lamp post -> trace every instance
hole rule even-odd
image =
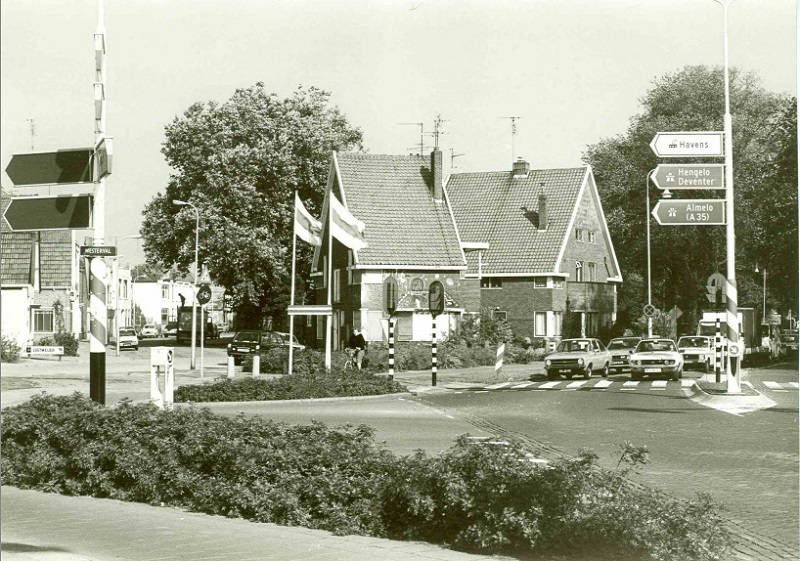
[[[195,267],[194,274],[192,310],[192,324],[191,347],[191,352],[190,369],[195,371],[196,345],[197,310],[196,302],[197,292],[197,282],[199,262],[198,257],[199,225],[199,212],[195,205],[189,202],[178,200],[172,200],[173,204],[180,206],[188,206],[192,208],[195,214],[196,219],[195,238],[195,257],[194,261]]]
[[[116,356],[120,357],[119,328],[119,280],[118,276],[119,272],[119,259],[122,255],[115,256],[114,265],[114,288],[115,302],[114,321]],[[125,236],[117,242],[118,247],[124,241],[130,239],[142,239],[142,235],[140,233],[139,235]]]

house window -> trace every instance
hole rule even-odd
[[[353,273],[352,269],[353,263],[353,251],[350,249],[348,249],[347,255],[348,269],[347,267],[348,279],[348,285],[353,285]]]
[[[563,289],[563,280],[559,278],[558,279],[554,278],[553,281],[553,288],[556,289]]]
[[[547,278],[545,277],[534,277],[534,288],[546,288],[547,286]]]
[[[492,289],[502,289],[502,279],[494,277],[483,277],[481,280],[481,288]]]
[[[167,308],[162,308],[161,311],[161,323],[165,325],[168,321],[169,317],[169,309]]]
[[[575,261],[575,276],[576,282],[583,282],[584,278],[584,263],[581,261]]]
[[[595,312],[586,312],[586,336],[596,336],[599,325],[598,327],[598,314]]]
[[[308,328],[312,327],[312,320],[313,316],[309,315],[307,315],[306,318],[306,327]]]
[[[596,277],[596,264],[592,262],[588,262],[586,265],[587,272],[586,273],[586,280],[589,282],[596,282],[597,278]]]
[[[584,242],[584,230],[582,229],[576,229],[575,232],[575,239],[579,242]]]
[[[47,332],[51,333],[55,330],[53,329],[54,321],[54,313],[53,309],[36,309],[33,316],[34,324],[34,332]]]
[[[559,312],[553,312],[554,326],[554,336],[561,336],[562,332],[562,312],[558,311]]]
[[[332,287],[333,295],[333,302],[340,302],[341,298],[341,283],[340,281],[341,277],[341,273],[340,269],[333,269],[333,283]]]
[[[589,231],[588,234],[588,243],[596,244],[597,243],[596,238],[596,232],[592,231]]]
[[[324,332],[325,326],[326,316],[316,316],[317,335],[315,336],[320,340],[324,338]]]
[[[162,284],[161,289],[161,298],[164,299],[169,299],[169,284]]]
[[[323,256],[323,281],[322,286],[323,288],[327,288],[328,284],[328,275],[327,256]]]
[[[493,318],[498,321],[507,321],[507,313],[508,312],[504,311],[495,310],[494,312],[493,310]]]
[[[534,336],[546,336],[546,312],[535,312],[535,327]]]

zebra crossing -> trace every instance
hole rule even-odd
[[[692,388],[698,380],[690,379],[682,379],[677,381],[665,380],[649,380],[643,381],[596,379],[572,381],[568,380],[548,381],[541,382],[535,381],[522,382],[516,381],[498,383],[470,389],[480,391],[619,391],[643,391],[664,392],[670,389]],[[798,382],[791,382],[759,381],[766,389],[779,392],[787,392],[798,389]],[[742,383],[753,387],[752,383],[746,381]]]

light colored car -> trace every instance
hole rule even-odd
[[[145,338],[149,337],[154,338],[159,336],[159,331],[157,326],[153,324],[146,324],[141,330],[141,338]]]
[[[685,336],[679,338],[677,343],[678,351],[683,355],[684,365],[684,371],[695,368],[704,372],[708,373],[711,369],[712,362],[714,357],[713,338],[704,336]]]
[[[177,322],[168,322],[162,332],[163,337],[175,337],[177,334]]]
[[[610,371],[611,355],[598,339],[588,338],[562,339],[554,353],[546,357],[545,366],[548,380],[556,380],[562,375],[569,379],[576,375],[589,379],[593,372],[600,372],[603,377],[607,377]]]
[[[135,350],[138,350],[139,344],[139,340],[136,331],[133,327],[121,327],[119,330],[119,346],[120,350],[128,348]]]
[[[612,339],[606,347],[611,354],[611,372],[629,369],[629,357],[635,348],[639,341],[641,341],[641,337],[621,337]]]
[[[682,379],[684,363],[683,357],[672,340],[663,338],[648,338],[639,342],[634,352],[629,358],[632,380],[641,380],[644,376],[667,377],[674,380]]]
[[[274,343],[282,346],[289,347],[289,340],[290,334],[281,332],[272,332],[273,336],[277,335],[277,339],[279,342]],[[304,345],[300,344],[296,336],[293,336],[293,343],[292,345],[295,351],[306,349]]]

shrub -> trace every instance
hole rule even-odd
[[[22,349],[16,340],[10,337],[4,335],[0,337],[0,359],[3,362],[8,362],[13,363],[19,361]]]
[[[374,430],[364,426],[332,429],[316,422],[308,426],[290,426],[257,417],[226,418],[192,406],[164,412],[150,404],[134,405],[127,401],[113,409],[103,407],[78,393],[67,397],[37,396],[20,406],[6,409],[0,431],[0,472],[4,485],[173,506],[211,514],[328,530],[335,533],[424,540],[475,552],[527,552],[545,556],[574,555],[578,558],[665,561],[709,561],[727,558],[730,535],[721,522],[719,507],[704,495],[693,501],[679,501],[654,491],[635,487],[623,477],[646,458],[640,449],[628,445],[622,449],[627,468],[612,473],[597,469],[595,454],[584,451],[577,457],[558,460],[545,467],[526,461],[523,448],[479,445],[462,438],[440,456],[430,457],[422,453],[398,458],[374,442]]]
[[[55,334],[54,339],[55,345],[64,347],[64,356],[78,356],[78,350],[79,342],[72,333],[66,331],[62,331]]]
[[[55,339],[51,336],[42,336],[33,344],[36,346],[51,346],[55,345]]]

